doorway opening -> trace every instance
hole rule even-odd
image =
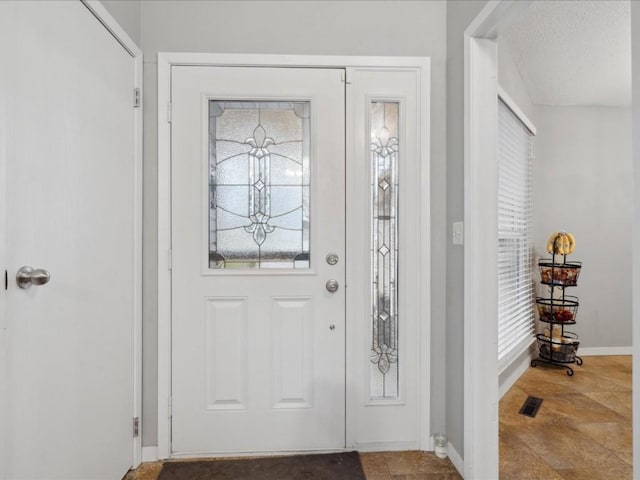
[[[429,449],[430,443],[428,416],[429,383],[428,260],[428,191],[419,185],[428,183],[429,59],[289,57],[159,54],[159,109],[169,108],[167,121],[159,124],[159,287],[159,349],[159,457],[334,450]],[[258,396],[267,402],[254,411],[262,423],[272,415],[279,427],[281,442],[271,437],[262,444],[247,442],[248,434],[238,427],[237,442],[227,450],[201,439],[200,420],[180,424],[196,411],[218,426],[250,415]],[[302,234],[301,249],[286,268],[253,268],[243,259],[236,261],[236,268],[223,268],[242,241],[260,248],[287,230]],[[224,115],[253,117],[254,126],[240,135],[224,161],[236,154],[254,166],[244,176],[254,181],[229,183],[223,175],[237,175],[239,170],[225,172],[216,159],[219,177],[212,176],[212,151],[222,152],[229,132],[224,125]],[[289,186],[285,166],[280,183],[274,182],[278,158],[294,159],[294,151],[278,151],[283,142],[267,131],[279,128],[283,118],[309,138],[310,147],[293,166],[309,163],[309,174],[302,169]],[[298,205],[276,205],[280,190],[294,187],[302,202]],[[192,361],[205,367],[190,385],[180,384]],[[225,207],[220,196],[228,186],[242,192]],[[224,237],[234,229],[239,236],[226,248]],[[248,215],[241,220],[239,203],[248,201]],[[326,440],[319,439],[332,419],[335,424]],[[332,84],[335,101],[321,95]],[[305,428],[305,415],[319,426]],[[206,292],[197,284],[218,283]],[[328,408],[325,419],[313,409]],[[183,242],[182,233],[190,231],[191,238]],[[313,86],[316,76],[329,76]],[[265,300],[251,300],[257,291]],[[287,92],[277,90],[289,82]],[[191,279],[181,276],[189,268]],[[250,287],[249,281],[266,285]]]
[[[466,190],[469,194],[465,196],[465,221],[472,243],[465,247],[465,336],[473,339],[464,349],[469,355],[465,360],[465,419],[465,444],[465,474],[474,477],[498,478],[498,401],[499,397],[498,372],[493,325],[482,324],[482,329],[475,328],[473,319],[479,314],[484,318],[497,318],[495,301],[482,301],[481,295],[493,298],[493,286],[479,283],[478,272],[493,276],[496,257],[491,251],[495,244],[493,232],[497,230],[485,212],[494,210],[496,186],[471,172],[481,167],[490,178],[495,171],[494,156],[496,134],[494,127],[497,123],[494,118],[497,83],[500,69],[498,33],[508,27],[535,2],[513,2],[503,1],[487,6],[465,32],[465,46],[468,57],[466,68],[467,89],[465,93],[466,142],[465,146]],[[480,370],[484,371],[483,384],[473,375]],[[549,157],[551,151],[547,148],[537,153]],[[629,354],[630,347],[612,351]],[[482,201],[481,197],[486,199],[483,209],[474,199]],[[633,248],[628,234],[628,255]],[[549,120],[549,115],[541,115],[545,125]],[[482,410],[494,412],[488,417],[482,414]],[[539,137],[541,134],[541,126],[536,118]],[[589,234],[578,236],[588,241]],[[631,209],[631,199],[624,208]],[[476,255],[481,250],[485,255]],[[630,322],[630,309],[627,316]],[[627,225],[632,224],[629,217]]]

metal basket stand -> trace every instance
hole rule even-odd
[[[568,376],[573,376],[575,370],[569,365],[576,364],[581,366],[584,360],[576,354],[579,346],[578,334],[564,330],[566,326],[575,324],[579,302],[576,296],[565,295],[565,288],[576,286],[581,267],[581,262],[566,262],[566,255],[558,255],[554,253],[550,262],[546,260],[539,260],[541,283],[549,287],[549,297],[538,297],[536,301],[541,322],[549,324],[550,337],[540,333],[536,336],[539,352],[538,358],[531,360],[531,366],[536,367],[538,363],[564,368]],[[560,329],[560,342],[554,338],[554,332],[556,328]],[[556,257],[562,257],[562,263],[556,262]],[[561,295],[557,297],[558,288]]]

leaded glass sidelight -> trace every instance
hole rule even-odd
[[[310,102],[250,101],[212,101],[209,105],[209,268],[309,268],[310,148]]]
[[[399,395],[399,340],[397,279],[398,261],[398,170],[399,148],[399,102],[374,101],[370,103],[371,144],[371,186],[372,208],[371,253],[372,301],[371,309],[372,337],[370,358],[371,362],[371,382],[370,387],[372,399],[397,399]]]

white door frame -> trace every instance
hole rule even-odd
[[[640,47],[640,33],[637,27],[640,23],[640,5],[632,1],[631,8],[632,80],[632,152],[634,191],[634,199],[632,233],[632,292],[640,283]],[[632,409],[633,478],[640,478],[640,402],[638,396],[640,392],[640,295],[634,294],[632,300]]]
[[[171,145],[169,109],[171,94],[171,67],[175,65],[283,67],[324,68],[358,68],[402,70],[407,69],[419,72],[421,97],[420,114],[421,121],[420,176],[421,184],[430,185],[429,161],[430,155],[430,107],[429,100],[430,62],[428,58],[412,57],[366,57],[233,54],[185,53],[160,53],[157,58],[158,73],[158,309],[158,458],[171,458],[170,400],[171,396],[171,277],[170,272],[171,226]],[[420,245],[424,248],[420,258],[422,275],[420,284],[422,295],[420,301],[420,378],[419,447],[424,450],[430,449],[430,350],[429,346],[430,328],[430,197],[426,194],[419,199],[421,211]],[[350,438],[350,431],[353,427],[347,417],[347,438]],[[347,179],[349,175],[349,149],[347,149]],[[349,387],[347,386],[347,408],[349,404]],[[347,306],[351,300],[347,290]],[[350,247],[347,237],[347,252]]]
[[[133,271],[133,329],[131,333],[133,340],[133,350],[132,367],[134,372],[133,379],[132,417],[141,419],[142,407],[142,191],[143,181],[142,174],[143,116],[141,102],[139,108],[133,107],[134,95],[134,87],[142,91],[143,60],[142,51],[98,0],[79,0],[95,17],[134,60],[134,81],[132,85],[132,106],[134,113],[132,128],[134,128],[134,149],[133,156],[135,164],[133,181],[134,189],[134,262],[131,267]],[[5,218],[6,202],[2,201],[0,207],[0,265],[4,265],[6,260],[4,251],[6,231]],[[140,464],[142,451],[141,434],[134,438],[132,429],[132,467],[136,467]],[[6,192],[6,164],[7,160],[4,150],[0,156],[0,192]],[[4,286],[0,291],[0,333],[6,327]],[[6,445],[0,443],[0,461]],[[0,345],[0,353],[4,353],[4,345]],[[1,421],[3,417],[0,414],[0,427],[2,427]],[[5,340],[0,334],[0,342]],[[5,379],[0,374],[0,382]],[[3,473],[0,468],[0,479]],[[0,397],[0,407],[3,402]]]
[[[6,357],[7,352],[6,335],[6,294],[5,283],[6,260],[6,201],[7,191],[6,186],[7,148],[7,127],[8,119],[6,113],[6,93],[1,89],[4,85],[0,84],[0,189],[1,198],[0,205],[0,311],[0,432],[6,432],[7,392],[7,376],[8,372]],[[6,466],[7,435],[0,433],[0,479],[6,479]]]
[[[142,461],[142,298],[142,272],[143,188],[143,52],[105,8],[99,0],[80,0],[134,59],[134,69],[135,75],[133,88],[137,89],[138,107],[134,107],[134,160],[135,164],[133,181],[134,185],[134,231],[133,282],[133,331],[132,331],[134,354],[133,362],[134,380],[132,405],[133,417],[138,419],[138,435],[133,438],[133,468],[137,467]],[[132,90],[132,106],[136,96]]]
[[[465,240],[464,311],[464,478],[499,478],[498,433],[498,414],[497,311],[497,281],[488,283],[486,279],[497,278],[497,100],[498,93],[497,48],[495,41],[498,29],[508,24],[532,5],[533,0],[490,0],[465,31],[465,145],[464,170],[465,174],[464,203]]]

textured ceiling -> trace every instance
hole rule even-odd
[[[545,0],[534,2],[524,15],[501,32],[508,45],[515,63],[525,83],[531,100],[533,104],[559,105],[631,106],[630,1],[571,1]]]

